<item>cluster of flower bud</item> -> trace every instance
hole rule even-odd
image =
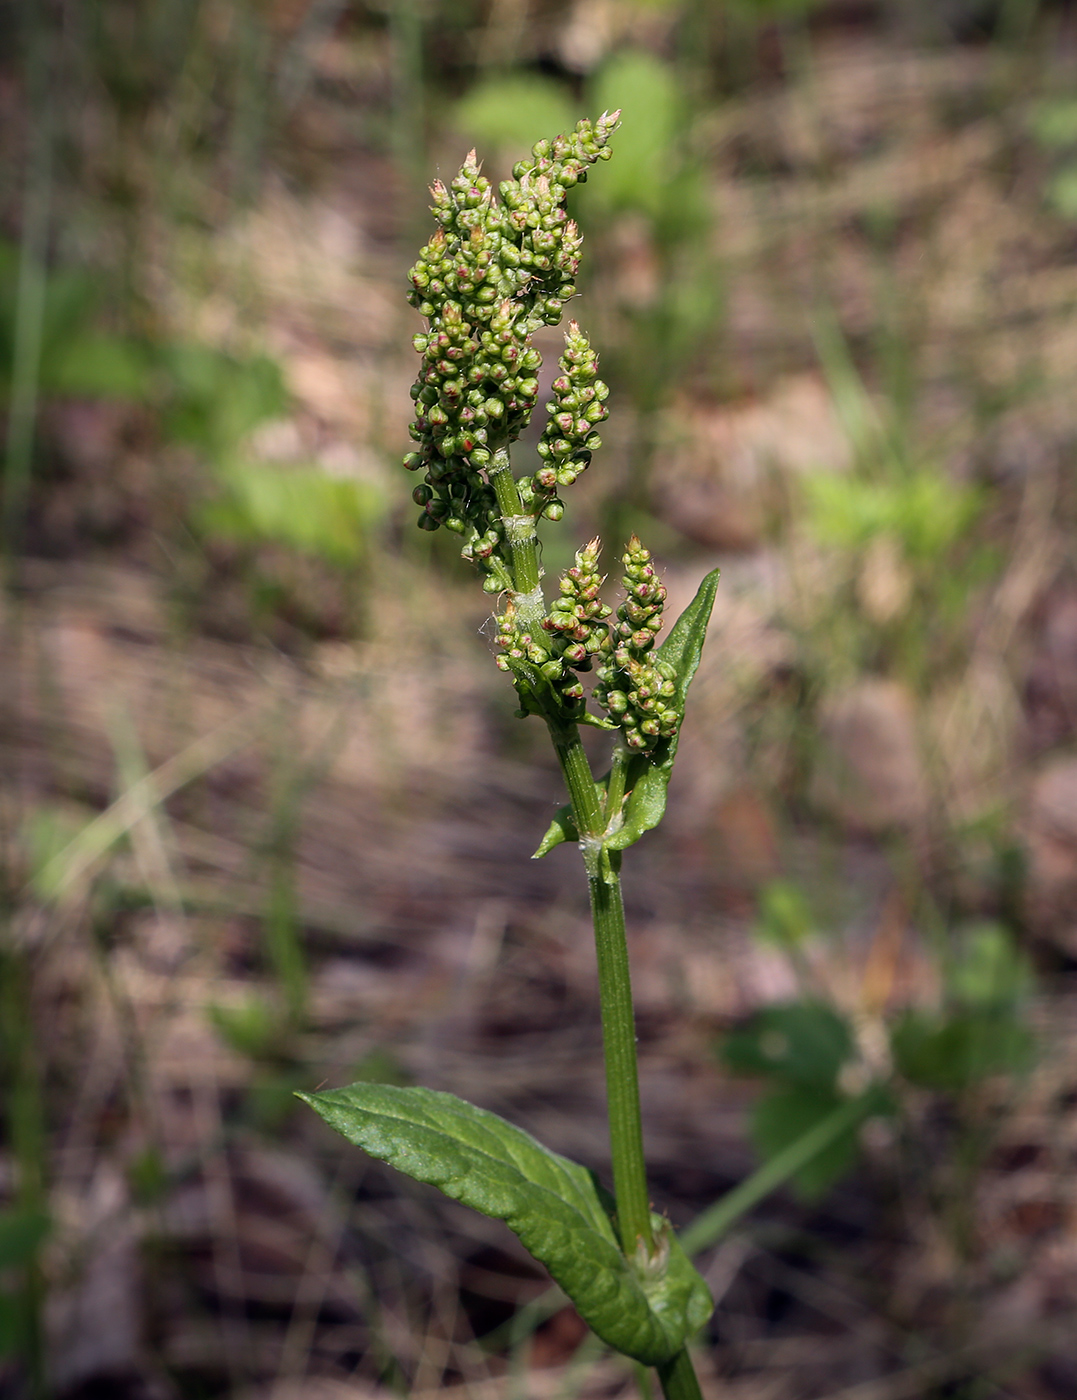
[[[409,431],[417,447],[403,459],[408,469],[425,472],[420,527],[433,530],[444,524],[465,536],[465,549],[493,575],[504,542],[499,534],[490,553],[492,522],[487,497],[475,480],[488,467],[497,448],[515,441],[527,425],[537,401],[540,353],[529,344],[535,329],[559,323],[565,301],[574,294],[582,237],[563,207],[568,189],[585,180],[589,166],[610,154],[607,143],[618,116],[613,113],[593,123],[581,120],[573,134],[537,143],[530,158],[515,165],[512,179],[501,183],[498,203],[472,152],[448,187],[439,181],[431,188],[438,227],[411,270],[409,300],[430,323],[412,342],[423,360],[412,391],[417,413]],[[582,449],[575,423],[586,414],[558,407],[558,413],[572,412],[573,450]],[[543,493],[538,513],[551,504],[549,493]]]
[[[626,746],[638,752],[650,752],[660,740],[674,736],[682,718],[677,704],[674,667],[650,656],[661,625],[666,592],[653,567],[649,553],[633,535],[623,556],[626,598],[617,611],[617,620],[611,627],[612,659],[599,670],[594,698],[623,729]]]
[[[558,519],[563,508],[557,496],[558,488],[572,485],[590,463],[593,453],[602,443],[595,426],[608,418],[608,386],[597,377],[597,355],[574,320],[566,333],[566,346],[559,362],[561,372],[552,384],[553,398],[546,406],[549,419],[537,448],[543,464],[533,477],[523,479],[519,484],[522,499],[527,507],[552,519]]]
[[[504,650],[497,660],[500,669],[510,669],[507,657],[524,657],[540,668],[542,674],[558,691],[571,710],[584,698],[584,691],[576,673],[590,671],[596,660],[600,662],[610,654],[612,645],[607,619],[613,610],[598,597],[604,577],[598,573],[599,542],[596,538],[576,553],[574,565],[561,577],[559,593],[542,625],[545,636],[539,640],[518,631],[512,606],[499,619],[499,644]]]

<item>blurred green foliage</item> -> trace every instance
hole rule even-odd
[[[906,474],[893,473],[890,480],[875,480],[823,471],[804,478],[808,526],[821,542],[849,550],[861,549],[882,534],[899,541],[904,555],[910,560],[934,562],[970,527],[982,505],[981,494],[973,487],[954,482],[933,466]]]
[[[199,343],[182,343],[163,346],[159,357],[167,379],[163,417],[165,437],[200,449],[215,465],[227,462],[256,427],[285,413],[289,403],[279,363],[262,354],[241,358]]]
[[[0,1359],[20,1355],[26,1351],[29,1345],[28,1330],[33,1325],[27,1296],[19,1276],[34,1265],[51,1228],[50,1216],[38,1209],[14,1206],[0,1210]]]
[[[143,400],[149,396],[153,384],[152,363],[145,346],[133,338],[97,329],[104,310],[104,292],[100,278],[85,269],[61,268],[50,271],[45,285],[37,391],[43,397],[68,397]],[[20,262],[19,248],[0,240],[0,395],[6,394],[12,381]]]
[[[941,1004],[933,1009],[911,1008],[899,1012],[886,1027],[889,1069],[864,1062],[850,1016],[814,996],[763,1008],[727,1036],[720,1045],[720,1059],[733,1073],[763,1078],[771,1087],[756,1103],[749,1122],[753,1142],[765,1160],[771,1160],[829,1116],[846,1100],[851,1084],[874,1095],[876,1113],[899,1113],[909,1087],[960,1096],[990,1076],[1022,1074],[1035,1063],[1036,1047],[1024,1010],[1032,984],[1031,968],[1006,929],[997,923],[978,923],[956,931],[945,963],[945,988]],[[808,902],[792,895],[793,887],[783,882],[764,893],[759,927],[771,941],[800,946],[807,932]],[[801,1169],[794,1183],[807,1199],[819,1195],[853,1167],[857,1156],[857,1128],[853,1126]]]
[[[757,918],[754,931],[757,937],[780,948],[790,950],[799,949],[816,930],[816,920],[808,900],[799,886],[792,881],[779,879],[767,882],[759,892]]]
[[[513,72],[501,75],[493,74],[479,80],[457,104],[455,118],[458,125],[480,148],[514,160],[529,153],[537,131],[560,132],[573,130],[577,119],[576,108],[563,84],[553,78],[531,72]]]
[[[255,429],[286,414],[289,400],[279,363],[263,354],[241,358],[201,344],[165,346],[160,357],[169,383],[163,416],[164,431],[173,440],[196,448],[214,469],[217,494],[193,508],[193,523],[203,535],[243,546],[280,545],[345,570],[363,557],[371,531],[383,516],[387,505],[383,492],[371,482],[335,476],[315,466],[298,463],[266,463],[250,458],[248,442]]]
[[[370,482],[335,477],[317,468],[284,467],[257,463],[235,463],[220,472],[221,495],[196,511],[195,521],[204,533],[239,544],[277,543],[343,569],[353,566],[364,556],[371,530],[384,515],[386,504],[384,493]]]
[[[597,185],[592,205],[608,213],[637,212],[647,216],[661,245],[701,234],[709,220],[702,166],[690,159],[687,138],[693,113],[680,76],[674,67],[647,50],[626,49],[612,55],[591,79],[588,91],[589,104],[596,110],[622,109],[621,124],[617,131],[618,157]]]
[[[344,569],[363,556],[369,535],[386,511],[384,493],[372,483],[334,476],[309,464],[272,464],[250,460],[246,445],[254,429],[287,413],[289,400],[279,363],[263,353],[242,357],[196,342],[155,343],[98,329],[106,311],[101,278],[83,268],[56,268],[47,275],[43,317],[38,389],[39,398],[118,399],[142,403],[156,412],[162,439],[193,449],[213,474],[217,489],[213,498],[192,506],[192,523],[207,537],[255,548],[267,544],[281,546]],[[0,394],[11,381],[19,271],[19,249],[0,241]]]
[[[735,1073],[764,1077],[773,1087],[757,1101],[751,1116],[750,1131],[754,1144],[765,1160],[770,1160],[832,1114],[844,1101],[838,1082],[844,1067],[855,1059],[855,1041],[846,1019],[826,1003],[807,1000],[766,1007],[726,1038],[721,1047],[722,1061]],[[793,1181],[799,1193],[809,1198],[819,1195],[849,1170],[857,1156],[857,1127],[853,1125],[799,1170]]]
[[[1033,106],[1028,116],[1028,126],[1035,140],[1054,156],[1054,169],[1046,185],[1047,200],[1056,213],[1068,220],[1077,220],[1077,99],[1065,96],[1042,100]]]

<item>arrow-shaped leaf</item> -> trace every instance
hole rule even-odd
[[[544,856],[561,843],[578,841],[579,835],[571,802],[559,808],[532,859],[536,859]],[[594,785],[601,806],[605,806],[610,776],[608,773]]]
[[[647,831],[658,825],[664,815],[668,786],[678,746],[679,732],[658,744],[650,755],[634,757],[630,765],[626,785],[631,788],[625,805],[623,825],[605,843],[609,850],[621,850],[633,844]],[[666,640],[656,651],[656,659],[670,664],[674,670],[675,697],[678,709],[683,715],[687,691],[698,667],[721,572],[716,568],[704,578],[694,598],[675,623]]]
[[[713,1307],[706,1285],[692,1267],[664,1218],[653,1216],[659,1254],[638,1270],[620,1252],[613,1222],[613,1201],[587,1169],[546,1149],[523,1130],[452,1095],[422,1088],[358,1084],[343,1089],[298,1095],[348,1140],[417,1180],[435,1185],[449,1196],[509,1225],[527,1249],[545,1266],[598,1336],[612,1347],[650,1366],[670,1359],[708,1318]]]
[[[532,859],[536,859],[544,856],[561,843],[578,841],[579,835],[571,804],[566,804],[559,808]]]

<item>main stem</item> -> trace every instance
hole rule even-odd
[[[606,822],[576,724],[549,722],[549,728],[571,799],[588,878],[597,954],[612,1164],[619,1233],[624,1254],[632,1259],[642,1241],[648,1254],[654,1245],[645,1172],[634,1019],[620,874],[602,858],[601,841]]]
[[[610,819],[620,810],[628,757],[621,747],[616,751],[606,805],[600,800],[576,723],[546,720],[569,793],[587,874],[596,944],[612,1164],[618,1228],[623,1253],[632,1260],[639,1250],[653,1255],[655,1245],[646,1180],[633,1005],[623,903],[619,873],[620,855],[603,852],[603,838]],[[497,447],[489,471],[510,550],[515,606],[522,626],[539,626],[544,614],[534,519],[525,517],[506,446]],[[684,1349],[657,1368],[665,1400],[703,1400],[688,1350]]]
[[[623,791],[625,762],[615,759],[605,814],[576,725],[547,721],[570,796],[588,878],[597,954],[612,1163],[619,1233],[623,1252],[632,1260],[641,1244],[649,1254],[655,1249],[645,1171],[634,1018],[622,893],[617,864],[602,861],[602,838],[612,810],[615,783]],[[703,1400],[689,1351],[684,1348],[657,1369],[665,1400]]]

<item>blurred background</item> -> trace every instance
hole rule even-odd
[[[631,1394],[632,1371],[600,1352],[507,1231],[349,1151],[291,1093],[362,1078],[446,1088],[519,1121],[552,1147],[607,1172],[595,976],[585,891],[575,850],[528,860],[561,796],[542,726],[522,724],[490,654],[487,602],[447,537],[419,532],[404,470],[417,318],[404,302],[405,273],[431,226],[426,187],[475,145],[497,177],[538,138],[622,106],[614,156],[572,200],[587,239],[577,316],[599,349],[612,394],[606,443],[543,546],[549,576],[594,532],[607,538],[607,568],[635,528],[659,557],[676,611],[715,563],[724,574],[663,827],[631,852],[626,872],[652,1193],[680,1228],[870,1085],[879,1115],[812,1158],[698,1254],[718,1304],[699,1353],[706,1394],[745,1400],[1062,1400],[1077,1393],[1077,393],[1077,11],[1043,0],[6,0],[0,7],[0,708],[0,1393],[15,1400],[337,1400],[450,1390],[462,1400]]]

